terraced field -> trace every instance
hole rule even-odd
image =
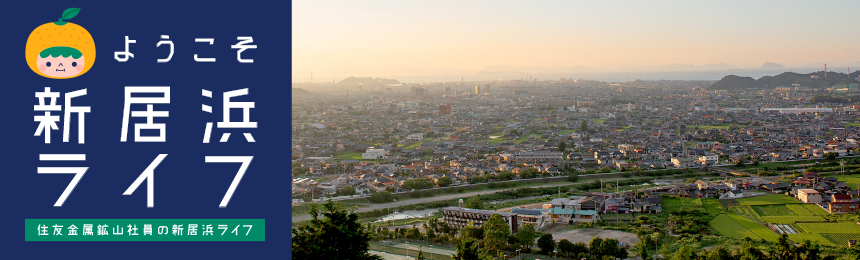
[[[802,233],[800,234],[788,234],[788,238],[792,241],[796,242],[797,243],[802,243],[806,240],[807,240],[818,243],[820,245],[825,245],[832,246],[835,244],[821,234],[816,234]]]
[[[818,206],[813,204],[803,204],[802,206],[809,211],[814,215],[819,216],[826,216],[831,215],[825,211],[825,210]]]
[[[777,194],[767,195],[747,198],[737,199],[738,202],[742,205],[752,206],[759,205],[767,205],[790,204],[800,204],[801,202],[789,196]]]
[[[789,216],[794,215],[795,212],[791,210],[785,205],[763,205],[759,206],[752,206],[756,213],[763,217],[766,216]]]
[[[786,207],[792,211],[798,216],[813,216],[816,214],[814,214],[810,211],[803,206],[805,205],[795,204],[787,204]]]
[[[788,225],[800,234],[788,234],[788,238],[795,243],[802,243],[807,240],[823,246],[846,246],[848,240],[860,240],[860,225],[856,225],[857,218],[841,218],[853,216],[833,215],[829,214],[819,206],[812,204],[804,204],[789,196],[776,194],[733,200],[687,199],[670,201],[670,208],[679,209],[699,209],[717,217],[708,223],[716,232],[727,237],[761,239],[772,242],[778,241],[780,235],[770,229],[768,224],[781,225]]]
[[[767,223],[780,224],[793,224],[799,222],[824,222],[827,220],[820,216],[765,216],[761,218]]]
[[[734,238],[741,239],[745,237],[749,237],[756,240],[762,238],[757,235],[730,217],[726,214],[721,214],[711,221],[710,220],[709,225],[715,229],[716,231],[725,236]]]
[[[773,242],[778,240],[779,235],[777,234],[769,228],[765,226],[747,218],[741,216],[735,215],[729,215],[729,217],[733,219],[742,226],[746,228],[761,238],[765,239],[765,240]]]
[[[763,220],[759,214],[749,206],[732,206],[730,211],[738,215],[743,216],[756,221],[763,221]]]
[[[848,240],[856,240],[860,241],[860,234],[821,234],[823,237],[827,239],[834,244],[838,246],[847,246]]]
[[[803,230],[805,233],[830,234],[860,234],[860,225],[853,223],[834,223],[831,222],[827,223],[797,223],[796,226]]]

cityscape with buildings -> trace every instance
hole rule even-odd
[[[456,204],[433,208],[424,216],[386,214],[378,219],[421,219],[434,214],[451,229],[481,228],[494,213],[501,216],[512,235],[527,223],[538,231],[557,232],[558,226],[574,226],[578,223],[634,222],[637,215],[658,215],[666,213],[664,198],[721,201],[731,207],[732,201],[778,196],[817,207],[823,214],[860,213],[857,185],[849,185],[853,180],[817,174],[815,166],[841,165],[840,174],[860,168],[856,157],[860,151],[860,125],[855,83],[819,88],[797,84],[766,89],[714,90],[717,81],[688,81],[676,80],[609,82],[563,78],[555,80],[521,80],[406,84],[294,83],[292,120],[293,206],[331,201],[378,203],[367,208],[355,207],[358,212],[382,209],[403,211],[394,204],[387,208],[385,202],[405,204],[447,200],[452,197],[433,195],[455,189],[479,190],[486,186],[523,183],[537,187],[559,187],[556,195],[552,190],[532,200],[499,210],[464,205],[463,200],[473,193],[464,193]],[[797,234],[797,230],[757,217],[772,234]],[[595,181],[597,190],[570,188],[565,184]],[[294,213],[294,221],[305,221],[308,216]],[[384,193],[392,199],[375,202]],[[851,230],[860,230],[860,223],[852,223]],[[645,181],[636,178],[655,176]],[[828,240],[828,245],[841,246]]]
[[[848,32],[860,2],[843,0],[825,2],[769,1],[672,2],[663,0],[606,2],[598,1],[348,1],[294,1],[291,64],[291,203],[293,259],[442,260],[611,260],[622,259],[647,260],[860,260],[860,56],[856,45],[860,36]]]

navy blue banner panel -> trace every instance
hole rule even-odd
[[[290,143],[291,9],[289,2],[149,1],[115,1],[96,3],[17,1],[5,4],[2,13],[2,63],[0,141],[0,218],[6,227],[0,234],[0,259],[290,259]]]

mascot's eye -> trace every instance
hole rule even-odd
[[[47,67],[51,67],[51,62],[47,62],[46,65]]]
[[[76,67],[77,65],[76,61],[75,63],[74,61],[72,64],[73,67]]]

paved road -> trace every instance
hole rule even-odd
[[[479,195],[490,194],[504,190],[502,189],[498,189],[496,190],[491,190],[471,192],[458,193],[439,195],[432,197],[403,200],[389,203],[379,204],[369,204],[369,207],[359,207],[356,212],[361,212],[372,211],[378,209],[382,209],[429,202],[443,200],[462,198]],[[559,182],[540,185],[533,185],[518,187],[515,188],[521,188],[526,187],[531,188],[550,187],[563,186],[581,183],[589,183],[595,180],[584,180],[576,183],[566,182]],[[292,216],[292,222],[302,221],[312,219],[309,214]],[[607,183],[616,180],[631,179],[629,178],[610,178],[603,181]],[[670,178],[672,176],[666,176],[666,178]]]

